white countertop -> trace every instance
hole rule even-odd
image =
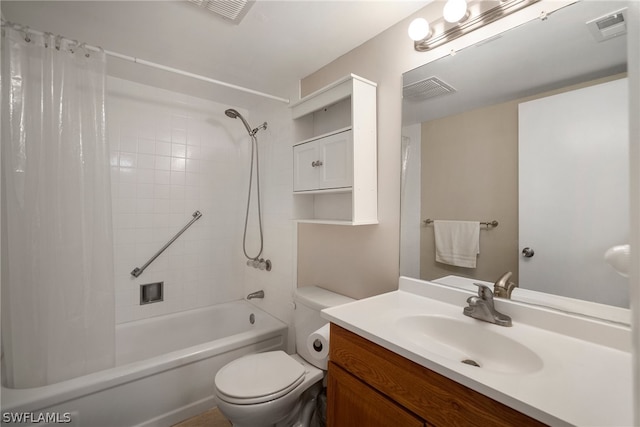
[[[630,349],[631,336],[629,327],[506,300],[496,300],[496,310],[513,317],[513,327],[503,327],[463,316],[462,311],[471,292],[435,283],[401,277],[399,290],[324,310],[322,314],[324,318],[383,347],[549,425],[604,426],[631,426],[633,422],[632,389],[632,361]],[[435,315],[453,318],[474,328],[485,328],[493,334],[500,334],[523,345],[534,352],[542,361],[539,369],[525,373],[508,373],[466,365],[456,360],[442,356],[428,340],[409,339],[397,324],[398,319],[422,315]]]

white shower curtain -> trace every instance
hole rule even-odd
[[[105,54],[50,35],[35,35],[16,26],[2,22],[2,171],[2,329],[3,381],[7,387],[20,388],[42,386],[113,366],[115,329],[109,152],[105,132]]]

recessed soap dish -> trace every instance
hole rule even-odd
[[[145,284],[140,285],[140,305],[148,304],[163,301],[163,286],[164,282],[157,282],[153,283]]]

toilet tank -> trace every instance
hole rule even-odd
[[[355,301],[354,299],[314,286],[309,286],[296,289],[294,296],[295,305],[294,318],[294,323],[296,343],[296,352],[307,361],[322,369],[326,368],[326,361],[323,366],[317,366],[315,359],[311,357],[310,353],[307,348],[307,337],[314,332],[329,322],[322,318],[320,312],[323,309]]]

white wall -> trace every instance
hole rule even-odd
[[[420,277],[420,239],[422,223],[421,212],[421,151],[422,147],[421,128],[420,123],[402,127],[401,158],[401,223],[400,252],[402,256],[400,260],[400,275],[412,277]]]
[[[244,292],[241,281],[243,264],[240,243],[246,181],[245,169],[248,165],[248,136],[242,124],[225,116],[224,111],[229,106],[115,78],[109,77],[107,84],[107,116],[108,136],[111,150],[116,302],[116,322],[120,323],[241,298]],[[195,209],[204,214],[136,279],[129,274],[135,267],[140,267],[190,220]],[[164,281],[164,302],[139,306],[139,284]]]

